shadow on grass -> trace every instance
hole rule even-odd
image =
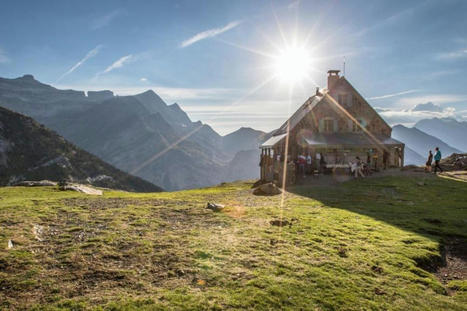
[[[430,175],[426,176],[391,176],[353,180],[341,183],[327,184],[320,185],[319,181],[311,184],[294,186],[288,189],[289,192],[319,201],[329,207],[341,209],[367,216],[404,230],[413,232],[440,243],[440,250],[441,256],[436,260],[418,264],[425,269],[433,271],[445,263],[445,245],[452,245],[454,240],[456,245],[464,245],[463,258],[467,261],[465,246],[467,242],[467,183]]]
[[[456,236],[460,238],[467,238],[467,183],[433,176],[422,177],[392,176],[362,179],[333,184],[319,185],[319,181],[310,185],[300,185],[292,187],[287,190],[292,193],[320,201],[327,206],[346,210],[371,217],[402,229],[437,238]]]

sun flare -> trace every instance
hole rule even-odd
[[[311,65],[311,58],[308,51],[306,49],[298,47],[288,47],[280,52],[275,58],[274,67],[274,74],[282,81],[290,83],[302,81],[308,75]]]

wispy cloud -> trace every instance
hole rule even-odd
[[[91,24],[91,29],[96,30],[104,27],[109,25],[115,18],[123,14],[123,10],[119,9],[112,11],[105,15],[99,17],[94,20]]]
[[[96,76],[96,77],[109,72],[115,69],[123,67],[125,63],[127,63],[134,57],[132,56],[134,55],[130,54],[120,58],[109,66],[103,71],[97,73]]]
[[[359,37],[359,36],[363,36],[373,31],[375,31],[393,24],[398,22],[402,19],[410,17],[413,13],[421,7],[429,3],[429,1],[425,1],[423,2],[419,2],[416,6],[407,8],[383,19],[379,20],[378,23],[377,23],[363,29],[352,35]]]
[[[88,60],[93,57],[97,55],[102,47],[102,45],[98,45],[98,46],[88,52],[85,57],[78,62],[74,65],[67,71],[58,78],[56,82],[58,82],[64,78],[66,76],[70,74],[83,64]]]
[[[0,47],[0,63],[6,63],[10,61],[10,60],[7,56],[6,52],[2,49]]]
[[[463,49],[459,50],[440,53],[436,55],[436,58],[440,60],[450,60],[467,57],[467,49]]]
[[[368,100],[376,100],[389,98],[403,95],[413,93],[418,91],[420,90],[414,89],[410,90],[395,93],[378,96],[368,98]]]
[[[292,2],[286,7],[289,9],[296,9],[298,8],[300,4],[300,0],[297,0]]]
[[[241,24],[241,21],[234,21],[229,23],[225,26],[221,28],[215,28],[211,29],[201,32],[186,40],[182,42],[180,46],[184,48],[193,44],[201,40],[202,40],[216,36],[232,29],[236,27]]]

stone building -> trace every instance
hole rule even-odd
[[[299,155],[310,156],[312,160],[313,173],[319,169],[320,173],[338,168],[345,169],[350,167],[350,163],[358,157],[373,170],[379,170],[391,167],[401,167],[404,163],[404,144],[391,138],[391,128],[347,80],[344,76],[340,76],[338,70],[328,70],[328,87],[324,89],[316,88],[316,93],[312,96],[278,129],[274,131],[273,136],[261,145],[261,180],[281,182],[284,165],[284,161],[288,161],[288,167],[293,169],[293,164],[289,161],[297,161]]]

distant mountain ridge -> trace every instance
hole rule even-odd
[[[267,134],[261,131],[256,130],[248,127],[241,127],[241,128],[227,135],[223,136],[222,140],[223,150],[229,153],[234,154],[241,151],[252,150],[257,150],[259,151],[258,147],[260,143],[266,139]]]
[[[231,165],[237,165],[235,160],[237,152],[251,150],[250,157],[259,157],[258,145],[265,133],[253,130],[240,130],[230,135],[221,136],[208,125],[199,122],[192,122],[186,113],[176,104],[168,105],[152,90],[132,96],[115,96],[109,91],[87,92],[68,90],[59,90],[36,80],[30,74],[16,79],[8,79],[0,78],[0,105],[30,116],[54,130],[72,142],[124,171],[132,173],[168,190],[174,190],[209,186],[225,181],[258,177],[259,169],[251,170],[246,174],[239,176],[238,171],[233,173]]]
[[[448,144],[464,152],[467,152],[467,122],[460,122],[452,118],[434,118],[432,119],[424,119],[417,122],[414,127],[419,129],[423,131],[428,134],[432,135],[441,139]]]
[[[0,107],[0,185],[9,185],[24,180],[38,180],[47,179],[55,181],[68,180],[104,187],[113,188],[130,191],[147,192],[163,191],[162,189],[140,178],[132,176],[117,169],[85,151],[71,144],[55,133],[41,125],[32,119],[4,108]]]
[[[433,153],[435,147],[439,147],[444,157],[448,156],[453,153],[461,153],[458,149],[452,147],[436,137],[430,135],[416,128],[409,128],[402,125],[397,125],[392,128],[392,137],[406,144],[405,160],[405,164],[411,164],[422,165],[426,160],[430,149]]]

